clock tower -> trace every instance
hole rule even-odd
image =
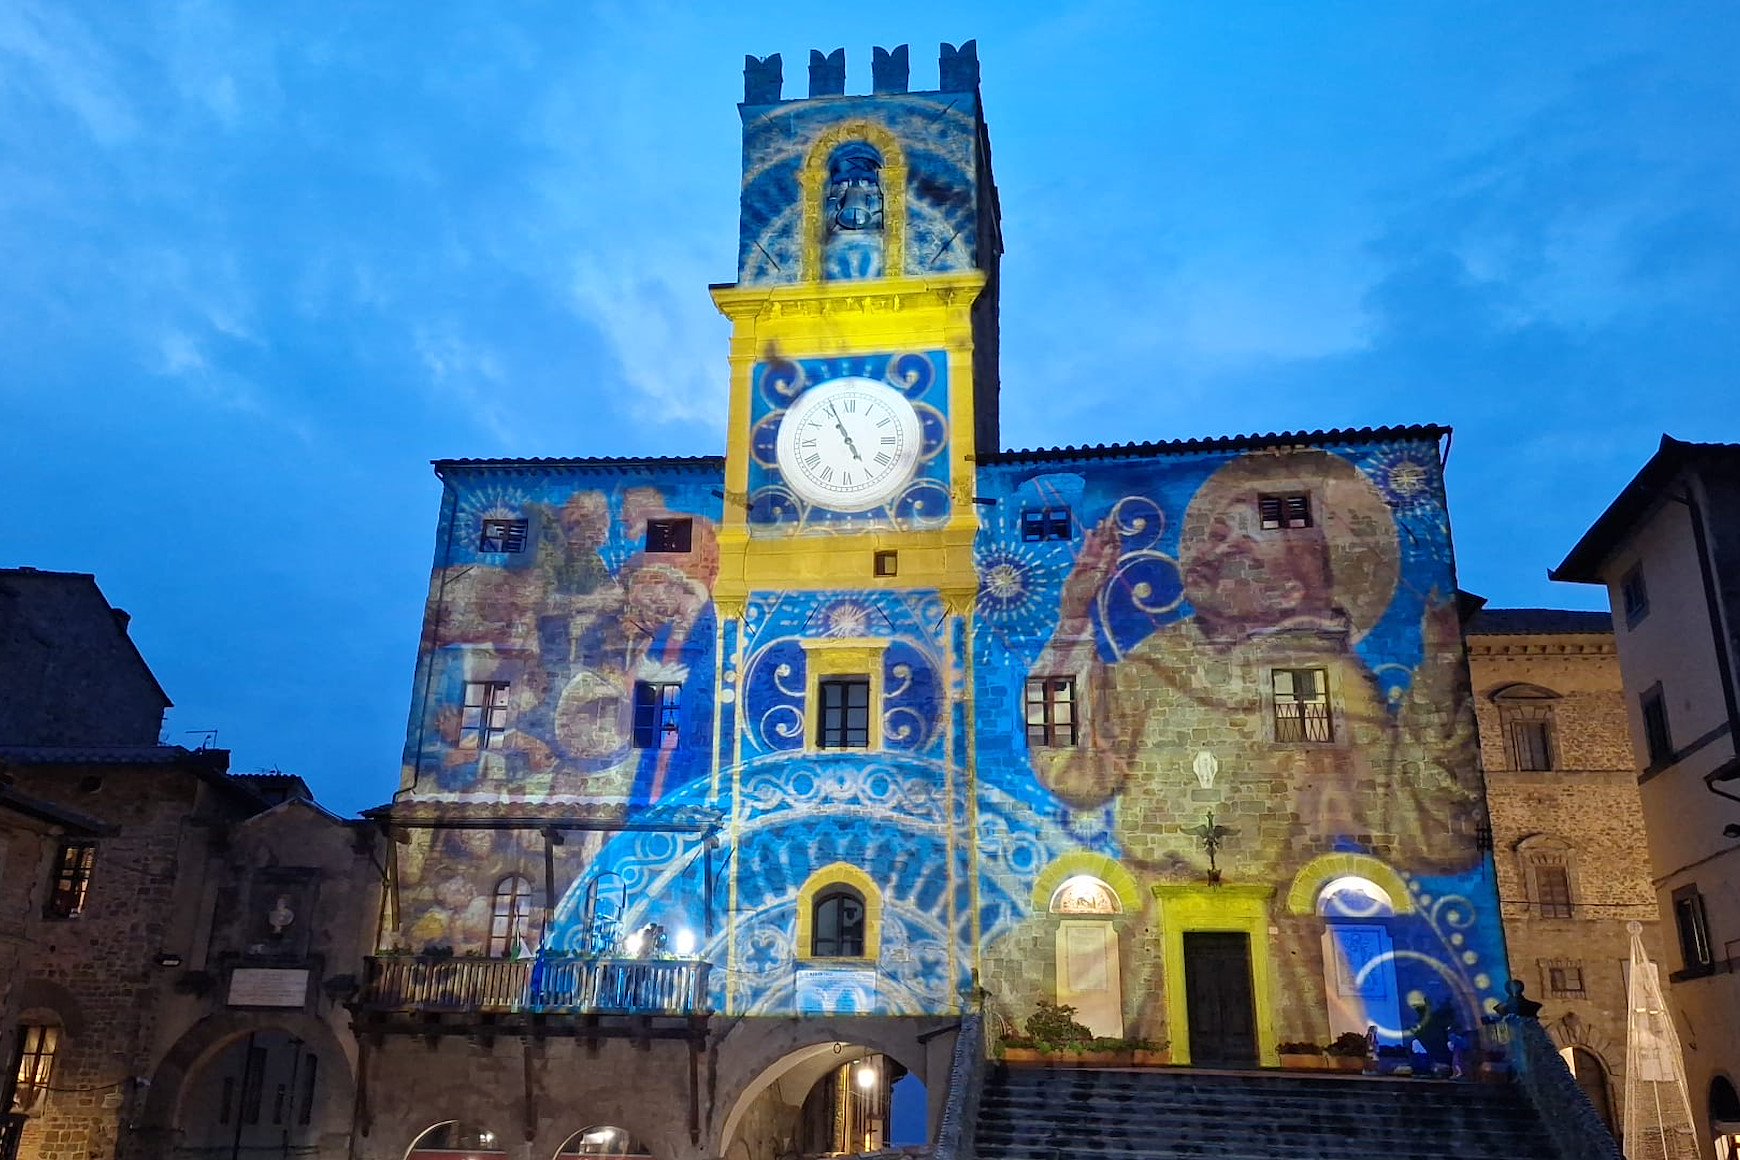
[[[979,106],[976,44],[941,45],[937,90],[909,91],[907,47],[874,50],[872,94],[845,95],[845,51],[811,52],[808,98],[783,100],[781,57],[746,58],[739,280],[712,288],[716,305],[732,321],[730,422],[720,574],[715,596],[728,613],[757,591],[935,590],[951,610],[964,610],[977,586],[972,563],[975,453],[997,448],[997,270],[1001,241],[986,127]]]

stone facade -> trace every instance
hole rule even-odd
[[[193,1155],[216,1144],[270,1145],[286,1154],[341,1151],[348,1139],[353,1063],[343,999],[357,987],[362,934],[379,894],[366,828],[320,811],[294,776],[230,776],[227,752],[156,745],[163,697],[128,644],[116,671],[101,675],[79,665],[44,665],[35,700],[53,706],[55,674],[65,675],[80,711],[54,719],[103,718],[104,697],[114,696],[117,723],[143,705],[129,732],[99,731],[102,744],[40,745],[44,732],[24,720],[17,735],[0,734],[0,819],[7,873],[0,879],[0,952],[10,959],[0,1006],[0,1049],[12,1064],[5,1089],[13,1108],[5,1147],[26,1160]],[[118,621],[87,577],[34,573],[24,583],[38,591],[35,605],[73,618],[38,620],[34,633],[44,655],[55,656],[118,630]],[[268,1075],[261,1043],[280,1044],[297,1077]],[[34,1066],[21,1077],[18,1063],[27,1050]],[[52,598],[41,590],[55,583],[70,590]]]
[[[1498,882],[1512,972],[1545,1007],[1540,1019],[1561,1049],[1574,1049],[1570,1061],[1612,1131],[1622,1120],[1626,1058],[1630,921],[1643,923],[1645,946],[1653,961],[1663,962],[1663,933],[1654,893],[1617,652],[1607,614],[1528,609],[1481,611],[1466,628],[1492,825]],[[1550,878],[1563,868],[1566,897],[1554,894]],[[1545,735],[1545,749],[1529,749],[1529,740]],[[1519,738],[1517,729],[1545,729]]]

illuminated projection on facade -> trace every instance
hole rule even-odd
[[[776,60],[749,62],[739,282],[713,291],[732,327],[729,449],[723,460],[450,461],[401,794],[385,815],[405,825],[383,946],[534,959],[524,1005],[566,1003],[553,979],[590,959],[674,957],[710,963],[705,1004],[731,1015],[943,1015],[986,1000],[1017,1021],[1042,1000],[1068,1002],[1097,1034],[1169,1040],[1174,1061],[1273,1061],[1278,1042],[1368,1029],[1398,1040],[1429,1010],[1466,1027],[1501,994],[1506,980],[1458,621],[1436,427],[1020,452],[996,448],[996,206],[971,45],[944,51],[941,92],[905,93],[904,70],[867,96],[835,95],[823,60],[820,95],[782,102]]]

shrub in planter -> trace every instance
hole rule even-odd
[[[1298,1070],[1315,1070],[1325,1068],[1327,1064],[1323,1051],[1317,1044],[1303,1041],[1288,1041],[1278,1045],[1277,1050],[1282,1068]]]
[[[1076,1009],[1069,1005],[1061,1005],[1041,1000],[1034,1013],[1026,1021],[1025,1026],[1029,1037],[1042,1049],[1058,1050],[1086,1044],[1094,1038],[1090,1029],[1074,1019]]]
[[[1356,1032],[1349,1031],[1341,1034],[1323,1049],[1333,1067],[1343,1071],[1363,1071],[1367,1063],[1370,1048],[1366,1037]]]

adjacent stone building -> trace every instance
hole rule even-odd
[[[1663,435],[1659,448],[1552,573],[1554,579],[1603,585],[1607,589],[1623,678],[1658,903],[1673,922],[1673,948],[1667,956],[1668,1000],[1678,1026],[1695,1115],[1722,1158],[1740,1154],[1740,807],[1740,530],[1740,444],[1692,444]]]
[[[1466,627],[1501,900],[1512,971],[1546,1007],[1542,1018],[1596,1108],[1616,1134],[1622,1119],[1627,1042],[1629,922],[1643,923],[1646,948],[1658,963],[1663,950],[1619,665],[1610,617],[1605,613],[1536,609],[1482,609]]]
[[[128,638],[126,616],[110,608],[90,575],[0,570],[0,683],[9,693],[0,731],[0,953],[7,967],[0,996],[0,1051],[5,1051],[6,1155],[34,1159],[138,1157],[341,1154],[349,1139],[355,1056],[342,1003],[358,986],[360,938],[379,893],[369,828],[321,811],[297,777],[229,775],[227,752],[157,744],[167,699]]]

